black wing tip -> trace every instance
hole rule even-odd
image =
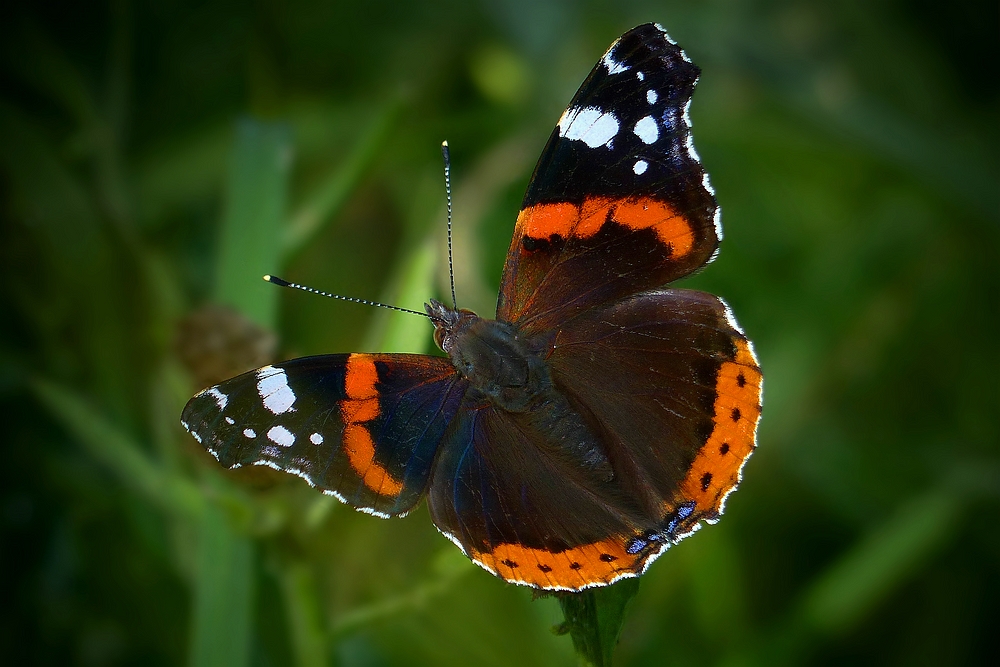
[[[665,60],[670,65],[672,70],[679,68],[689,70],[692,74],[692,85],[696,82],[701,70],[659,23],[649,22],[635,27],[623,34],[611,47],[615,48],[622,44],[628,52],[640,48],[648,49],[650,53]]]

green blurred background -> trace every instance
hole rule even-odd
[[[449,139],[454,163],[458,297],[462,305],[490,313],[517,208],[533,163],[563,107],[611,40],[638,23],[658,20],[704,70],[691,112],[697,145],[721,202],[726,235],[718,261],[684,284],[725,296],[756,345],[767,380],[760,444],[722,521],[667,552],[642,579],[616,654],[617,665],[997,664],[1000,609],[1000,335],[1000,235],[998,4],[765,0],[690,2],[511,0],[504,2],[119,2],[11,2],[0,8],[0,402],[3,418],[0,662],[6,664],[308,666],[575,664],[571,641],[551,631],[562,619],[557,602],[505,584],[468,563],[431,525],[425,509],[389,522],[355,512],[270,469],[227,474],[182,432],[177,420],[185,400],[206,382],[269,359],[336,351],[426,351],[431,344],[426,321],[280,290],[259,280],[266,271],[332,291],[414,307],[446,291],[440,140]]]

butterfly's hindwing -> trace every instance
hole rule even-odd
[[[716,296],[692,290],[667,289],[644,293],[583,315],[565,324],[557,336],[549,362],[553,377],[565,393],[575,396],[601,425],[609,447],[620,450],[621,457],[635,466],[631,472],[646,492],[661,500],[665,517],[686,503],[693,503],[683,522],[690,527],[701,520],[715,521],[723,509],[725,499],[739,483],[742,468],[756,445],[756,428],[761,414],[762,375],[751,344],[737,325],[728,306]]]
[[[182,422],[195,438],[227,468],[259,464],[295,474],[358,509],[381,515],[403,514],[418,502],[426,488],[439,442],[460,403],[465,385],[446,359],[417,355],[377,355],[353,354],[308,357],[269,366],[244,374],[202,392],[192,398],[182,414]]]
[[[506,580],[547,589],[577,590],[640,574],[665,549],[694,530],[700,520],[714,521],[720,515],[725,498],[739,482],[741,468],[753,449],[760,408],[761,375],[751,349],[722,300],[709,294],[686,290],[667,290],[645,293],[583,315],[565,324],[554,340],[548,360],[557,393],[546,397],[546,404],[563,396],[572,410],[539,418],[541,407],[531,414],[503,412],[469,392],[443,445],[428,498],[434,523],[478,563]],[[571,444],[590,437],[595,452],[583,457]],[[558,420],[582,423],[573,440],[564,436],[573,431]]]
[[[469,395],[442,447],[427,500],[436,526],[479,565],[508,581],[551,590],[572,590],[606,584],[641,571],[646,554],[627,554],[629,541],[655,527],[657,522],[607,480],[581,480],[579,461],[558,455],[561,444],[549,430],[532,428],[525,416],[504,412]]]

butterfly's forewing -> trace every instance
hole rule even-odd
[[[302,358],[265,367],[228,380],[193,397],[182,413],[182,425],[226,467],[263,465],[298,475],[314,486],[359,509],[381,515],[405,514],[418,502],[426,488],[440,439],[460,404],[466,386],[447,359],[420,355],[388,354],[384,355],[344,354]]]
[[[518,323],[525,330],[542,331],[590,307],[671,282],[698,269],[710,259],[718,245],[717,204],[691,141],[688,108],[700,71],[657,25],[647,24],[629,31],[611,46],[576,94],[547,143],[528,188],[516,225],[502,279],[497,318]]]
[[[550,589],[580,589],[639,574],[671,543],[690,533],[700,520],[715,521],[727,495],[738,483],[742,466],[751,453],[760,409],[761,375],[752,350],[721,300],[711,295],[687,290],[665,290],[645,293],[581,315],[562,326],[548,360],[554,382],[606,456],[607,466],[588,464],[575,457],[566,430],[533,414],[501,412],[469,392],[442,448],[428,499],[435,523],[480,565],[509,581]]]

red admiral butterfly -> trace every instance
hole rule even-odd
[[[718,205],[691,141],[688,108],[700,71],[658,25],[646,24],[624,33],[599,61],[561,117],[539,160],[518,216],[503,275],[495,321],[432,301],[425,307],[444,357],[402,354],[338,354],[297,359],[252,371],[197,394],[183,410],[182,425],[225,466],[264,465],[292,473],[357,509],[383,517],[405,515],[426,495],[435,526],[477,564],[509,582],[546,589],[578,590],[641,574],[659,554],[706,522],[716,522],[753,449],[761,407],[762,376],[751,345],[720,298],[702,292],[662,287],[703,267],[715,257],[721,236]]]

